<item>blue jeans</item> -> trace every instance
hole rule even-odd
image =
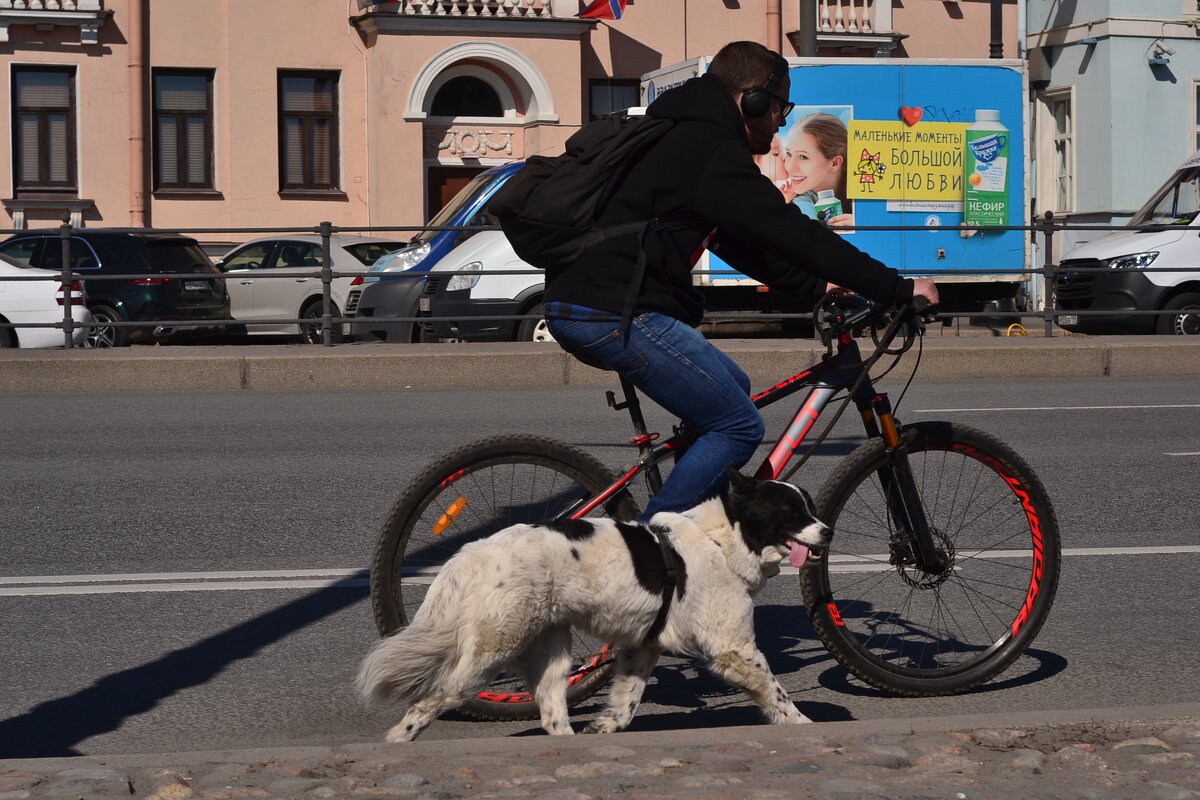
[[[659,511],[683,511],[720,492],[726,484],[725,464],[741,469],[753,455],[764,434],[764,424],[757,408],[749,400],[750,380],[743,370],[727,355],[707,341],[697,330],[667,315],[651,312],[634,316],[627,346],[621,334],[619,320],[588,320],[548,318],[548,329],[562,347],[588,365],[614,371],[627,378],[645,395],[701,434],[670,472],[661,489],[638,519],[644,522]]]

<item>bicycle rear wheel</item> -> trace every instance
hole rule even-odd
[[[803,594],[815,629],[840,664],[871,686],[905,696],[933,696],[963,692],[1001,673],[1028,647],[1044,623],[1054,599],[1060,568],[1060,542],[1055,514],[1043,486],[1030,467],[1006,445],[986,433],[953,423],[929,422],[904,427],[907,456],[937,548],[949,557],[952,568],[940,574],[924,573],[918,567],[897,528],[877,473],[886,466],[885,444],[877,438],[854,450],[828,480],[817,498],[818,516],[835,530],[828,557],[800,572]]]
[[[376,623],[383,636],[395,633],[413,618],[440,566],[464,545],[517,523],[540,523],[570,514],[578,504],[613,484],[615,479],[599,461],[578,449],[552,439],[533,436],[497,436],[462,447],[427,466],[399,498],[387,519],[376,548],[371,571],[371,597]],[[460,707],[461,711],[483,719],[506,720],[539,718],[536,703],[518,678],[503,674],[484,692]],[[568,703],[573,706],[596,692],[610,677],[613,654],[604,643],[575,634],[572,648],[576,661],[568,692]],[[627,492],[621,492],[591,516],[605,515],[624,520],[632,519],[638,511]]]

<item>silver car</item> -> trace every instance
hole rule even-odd
[[[322,343],[321,326],[323,288],[320,273],[323,261],[322,236],[315,234],[290,234],[252,239],[228,253],[216,264],[225,276],[233,318],[245,324],[247,334],[300,334],[305,342]],[[364,271],[383,255],[407,245],[403,241],[335,233],[330,238],[331,267],[335,271],[351,272]],[[334,317],[354,315],[353,301],[358,296],[351,286],[362,285],[362,278],[336,276],[331,283],[332,313]],[[335,339],[340,339],[348,327],[348,322],[334,329]],[[290,277],[272,277],[273,273]],[[300,319],[299,323],[282,321]]]

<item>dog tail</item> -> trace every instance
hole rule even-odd
[[[457,648],[457,638],[453,629],[443,626],[440,630],[417,619],[410,625],[392,636],[378,642],[364,659],[357,676],[356,687],[361,698],[371,706],[387,700],[397,700],[406,706],[427,695],[439,682]]]

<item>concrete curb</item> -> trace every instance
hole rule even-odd
[[[359,344],[325,348],[295,345],[137,347],[123,350],[0,350],[0,395],[90,393],[331,390],[409,388],[571,386],[612,386],[612,376],[585,366],[549,343],[477,343],[473,344]],[[926,380],[966,380],[1051,377],[1111,377],[1200,376],[1200,338],[1114,337],[926,337],[920,356],[920,376]],[[757,386],[775,382],[815,362],[824,351],[818,343],[805,340],[726,339],[714,341],[745,368]],[[907,374],[917,359],[915,348],[904,356],[897,374]]]
[[[402,745],[382,743],[354,743],[337,746],[288,747],[172,753],[13,759],[0,759],[0,771],[29,769],[51,771],[91,766],[131,769],[169,765],[176,768],[202,764],[307,761],[317,763],[326,758],[361,761],[402,757],[410,763],[444,759],[449,749],[458,758],[502,753],[515,758],[534,755],[550,747],[566,755],[575,750],[590,750],[599,746],[618,745],[635,750],[671,750],[713,746],[748,741],[784,747],[799,737],[822,737],[840,741],[871,734],[921,734],[988,729],[1055,727],[1073,725],[1105,726],[1146,722],[1171,722],[1200,717],[1200,702],[1152,706],[882,719],[815,723],[803,726],[759,725],[553,737],[539,735],[456,739],[448,749],[446,740],[424,738]]]

